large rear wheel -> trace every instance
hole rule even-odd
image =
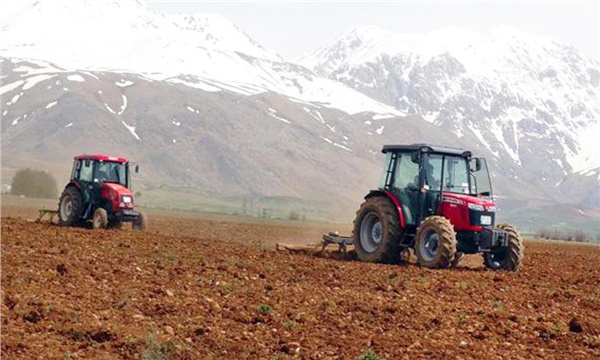
[[[82,199],[80,191],[74,186],[67,186],[61,195],[59,203],[59,226],[73,226],[79,224],[79,217],[82,211]]]
[[[449,220],[441,216],[430,216],[423,220],[417,230],[415,245],[415,251],[417,258],[419,264],[430,268],[445,268],[451,266],[455,260],[457,243],[456,236],[452,225]]]
[[[397,211],[393,203],[387,198],[380,196],[375,196],[367,199],[361,206],[354,221],[354,230],[353,232],[354,244],[358,258],[362,261],[369,262],[396,263],[400,261],[400,254],[401,248],[398,241],[400,230]]]
[[[517,230],[514,226],[503,223],[496,226],[499,229],[503,230],[507,233],[508,241],[508,247],[499,248],[491,252],[483,254],[484,260],[484,265],[488,268],[496,270],[518,271],[521,265],[524,255],[524,246],[521,238]]]

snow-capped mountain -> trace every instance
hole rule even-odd
[[[489,36],[456,29],[419,36],[397,36],[376,28],[357,29],[346,34],[340,41],[302,60],[304,66],[289,62],[257,43],[234,24],[214,14],[164,16],[149,10],[139,1],[44,0],[32,2],[0,2],[2,21],[0,94],[3,168],[36,167],[67,175],[72,154],[87,152],[110,152],[132,158],[142,163],[141,183],[149,187],[160,185],[194,187],[209,192],[307,197],[337,203],[334,213],[351,216],[365,191],[377,186],[382,158],[380,152],[382,144],[424,142],[468,148],[491,159],[496,193],[526,209],[532,198],[543,199],[544,210],[563,200],[576,204],[572,212],[579,215],[579,204],[595,208],[595,199],[600,199],[595,154],[584,149],[597,139],[599,65],[581,57],[576,50],[547,40],[530,45],[528,35],[517,34],[510,41],[500,37],[493,41],[522,44],[509,49],[489,41]],[[591,196],[584,194],[588,184],[595,187]],[[489,55],[497,45],[500,55]],[[512,69],[518,62],[524,69]]]
[[[558,183],[571,174],[600,167],[600,154],[596,142],[600,132],[600,63],[585,57],[573,47],[550,39],[538,37],[507,27],[496,27],[485,34],[458,28],[450,28],[425,34],[411,35],[397,34],[373,27],[352,29],[332,43],[298,60],[319,74],[342,82],[374,98],[409,114],[416,114],[470,142],[481,144],[505,167],[511,162],[521,168],[528,168],[532,182],[538,179],[553,185]]]
[[[366,111],[403,115],[400,111],[380,103],[337,82],[318,76],[304,68],[284,61],[280,56],[258,44],[233,24],[218,16],[207,14],[165,16],[152,12],[137,0],[104,1],[82,0],[44,0],[31,3],[27,6],[19,5],[17,10],[7,11],[3,21],[2,30],[3,40],[0,44],[0,51],[5,57],[44,60],[70,70],[102,70],[140,73],[151,79],[176,82],[210,91],[229,90],[245,95],[252,95],[272,91],[303,101],[314,101],[351,113]]]

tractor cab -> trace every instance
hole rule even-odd
[[[134,200],[133,193],[130,189],[132,164],[126,158],[101,155],[79,155],[75,156],[70,180],[62,194],[59,204],[59,224],[66,226],[74,225],[92,219],[94,227],[119,227],[124,222],[133,222],[134,228],[147,226],[145,215],[134,210]],[[138,165],[134,165],[133,170],[138,172]]]
[[[386,155],[380,188],[370,191],[358,212],[354,224],[353,242],[359,258],[365,261],[394,262],[403,249],[413,248],[421,265],[432,267],[445,267],[457,264],[462,254],[483,253],[486,267],[516,270],[520,265],[522,257],[522,243],[515,228],[507,224],[495,224],[496,207],[493,201],[491,182],[485,159],[473,157],[471,151],[455,148],[423,144],[385,145],[382,151]]]
[[[417,226],[424,218],[434,215],[442,215],[447,211],[452,223],[460,229],[469,227],[462,218],[454,216],[453,212],[454,206],[448,208],[447,204],[460,204],[465,203],[469,209],[489,209],[492,214],[496,209],[493,203],[491,184],[485,158],[473,158],[471,152],[454,148],[417,144],[415,145],[393,145],[385,146],[382,150],[386,157],[382,179],[381,189],[390,192],[399,199],[406,217],[405,221],[408,226]],[[491,216],[477,219],[480,225],[493,226],[493,214]]]

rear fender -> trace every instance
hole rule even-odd
[[[400,200],[395,197],[390,191],[380,190],[371,190],[364,198],[365,200],[372,197],[379,196],[386,197],[390,199],[395,206],[398,214],[399,222],[401,229],[403,229],[406,227],[406,223],[405,216],[403,212]]]

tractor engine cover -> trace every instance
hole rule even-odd
[[[441,213],[451,221],[456,231],[461,231],[482,232],[484,227],[493,227],[495,223],[495,214],[496,208],[495,204],[491,201],[466,195],[451,193],[444,193],[442,197],[441,208]]]
[[[134,199],[132,191],[125,187],[119,184],[113,183],[103,183],[101,190],[101,197],[107,200],[110,205],[111,210],[115,213],[126,209],[132,210],[134,207]]]

